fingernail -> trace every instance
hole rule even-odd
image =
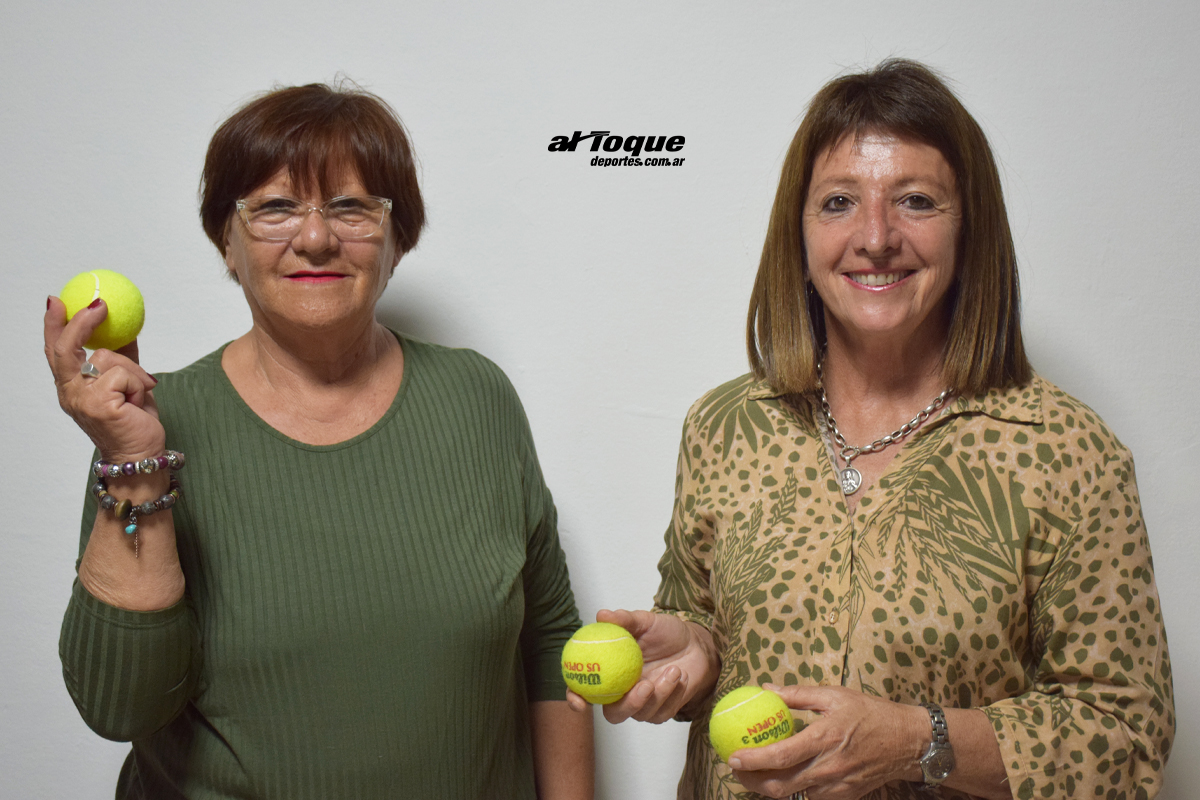
[[[152,375],[149,375],[150,378],[153,382],[155,386],[160,381]]]
[[[102,301],[100,298],[97,298],[91,302],[87,307],[89,309],[93,309],[98,308]]]
[[[738,770],[742,768],[742,764],[740,759],[730,757],[729,766],[733,769]]]
[[[46,310],[49,310],[51,305],[51,298],[49,295],[46,300]]]
[[[782,687],[779,686],[772,683],[767,683],[763,685],[764,689],[774,692],[782,691]]]

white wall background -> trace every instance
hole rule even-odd
[[[205,146],[216,125],[250,95],[273,85],[327,80],[342,71],[392,102],[411,129],[421,160],[431,224],[418,250],[403,260],[380,306],[384,320],[433,341],[477,348],[505,367],[524,399],[562,519],[562,535],[584,617],[604,606],[646,607],[658,582],[655,566],[670,508],[678,432],[688,404],[709,387],[745,371],[742,322],[783,152],[813,91],[843,69],[902,54],[943,69],[986,130],[1000,159],[1021,262],[1027,338],[1038,370],[1097,409],[1135,454],[1175,667],[1179,731],[1163,798],[1191,798],[1200,784],[1200,688],[1192,666],[1199,658],[1200,546],[1189,522],[1200,475],[1198,270],[1200,157],[1200,6],[1193,3],[889,3],[710,2],[500,3],[160,2],[80,3],[47,0],[5,6],[0,38],[0,239],[4,288],[0,293],[5,519],[0,540],[0,796],[7,798],[109,798],[126,746],[100,741],[80,722],[61,682],[56,637],[72,579],[80,503],[79,476],[91,445],[58,409],[40,347],[44,298],[83,268],[118,268],[140,284],[150,307],[140,349],[152,370],[177,369],[248,329],[250,315],[198,225],[195,192]],[[671,798],[682,760],[685,727],[600,724],[601,798]],[[683,167],[662,169],[589,167],[590,154],[548,153],[549,138],[578,129],[686,136]]]

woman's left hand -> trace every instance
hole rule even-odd
[[[854,800],[893,780],[921,780],[920,758],[924,755],[931,737],[928,713],[919,706],[900,704],[841,687],[767,687],[778,694],[791,709],[817,712],[817,719],[785,741],[762,747],[737,750],[728,762],[745,788],[771,797],[784,798],[803,790],[809,800]]]

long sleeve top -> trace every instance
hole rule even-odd
[[[1092,410],[1038,377],[1027,386],[957,399],[907,439],[882,479],[862,491],[856,513],[850,514],[812,403],[802,398],[787,402],[768,386],[745,375],[708,393],[693,406],[684,424],[673,516],[667,532],[656,607],[710,628],[723,661],[714,697],[743,684],[840,685],[900,703],[934,702],[949,707],[980,708],[992,722],[1015,798],[1073,797],[1148,798],[1158,793],[1174,730],[1171,673],[1151,558],[1130,455]],[[705,710],[693,722],[679,798],[752,798],[710,748]],[[930,797],[912,784],[895,782],[869,795],[872,799]],[[944,787],[932,796],[965,798]]]
[[[404,338],[405,372],[399,392],[387,413],[369,431],[337,445],[313,446],[294,441],[270,427],[243,402],[221,370],[221,350],[178,372],[163,375],[154,392],[171,448],[186,453],[182,499],[172,511],[187,588],[183,602],[148,614],[108,607],[75,584],[59,644],[67,686],[86,723],[105,737],[134,743],[119,780],[118,798],[531,798],[535,796],[527,702],[565,697],[557,653],[579,623],[556,530],[555,509],[542,478],[524,412],[508,380],[495,365],[472,351],[447,349]],[[84,545],[97,509],[89,501],[81,524]]]

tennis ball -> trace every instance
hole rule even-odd
[[[727,761],[732,753],[742,748],[759,747],[786,739],[794,733],[795,725],[790,709],[777,694],[757,687],[744,686],[728,692],[714,707],[710,720],[709,731],[712,744],[722,761]]]
[[[60,297],[66,307],[68,321],[80,310],[86,307],[98,298],[103,299],[108,309],[107,317],[95,330],[84,346],[92,350],[102,348],[116,350],[132,342],[141,330],[144,320],[144,304],[142,294],[129,279],[114,271],[98,269],[78,274],[63,287]]]
[[[599,622],[583,626],[573,635],[562,650],[562,673],[567,686],[590,703],[607,704],[617,701],[640,679],[643,662],[642,650],[630,633],[618,625]]]

